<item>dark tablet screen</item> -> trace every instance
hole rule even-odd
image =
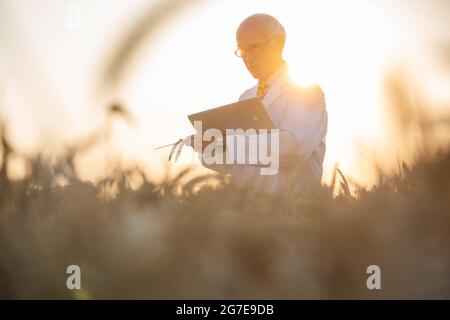
[[[211,109],[193,114],[187,116],[194,127],[194,121],[202,121],[202,130],[206,130],[211,128],[215,128],[225,132],[226,129],[241,129],[245,130],[249,129],[253,129],[257,130],[262,129],[274,129],[276,128],[259,98],[253,98],[240,101],[234,103]]]

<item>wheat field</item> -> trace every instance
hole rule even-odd
[[[53,166],[41,159],[32,159],[32,174],[24,180],[12,181],[8,179],[5,164],[1,171],[0,236],[0,297],[11,299],[82,299],[129,298],[146,299],[205,298],[312,299],[345,298],[450,298],[450,213],[448,206],[450,191],[450,153],[442,152],[434,157],[422,156],[411,168],[404,164],[399,174],[384,177],[379,185],[369,190],[362,188],[351,194],[344,179],[337,173],[332,186],[322,186],[310,200],[300,200],[293,195],[260,194],[251,189],[237,189],[218,176],[204,176],[186,180],[189,169],[158,184],[146,179],[138,169],[119,172],[96,184],[81,181],[72,172],[69,161]],[[74,264],[81,268],[82,290],[69,291],[66,286],[66,267]],[[367,266],[377,264],[382,270],[382,290],[367,290]],[[139,188],[131,188],[128,182],[131,175],[142,175],[143,182]],[[3,138],[4,163],[12,151]],[[102,196],[106,187],[115,192],[110,198]],[[62,176],[68,181],[64,186],[56,182]]]

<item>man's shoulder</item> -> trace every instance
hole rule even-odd
[[[299,103],[306,106],[312,107],[325,106],[325,95],[322,89],[319,84],[302,85],[294,83],[290,83],[287,87],[286,93],[288,97],[292,102]]]

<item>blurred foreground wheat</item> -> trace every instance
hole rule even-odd
[[[6,172],[8,156],[13,151],[3,138],[3,163],[1,171],[0,234],[0,298],[333,298],[450,298],[450,212],[447,205],[450,194],[450,153],[444,152],[435,157],[420,159],[411,169],[404,164],[401,174],[384,178],[380,184],[371,190],[359,189],[356,195],[350,196],[344,183],[338,195],[333,197],[333,187],[323,186],[308,202],[285,196],[259,194],[250,189],[238,190],[216,176],[197,177],[181,184],[189,170],[158,184],[148,181],[138,169],[120,172],[96,185],[77,179],[70,160],[57,165],[50,165],[40,159],[31,160],[32,173],[25,180],[11,181]],[[66,267],[73,264],[80,265],[82,272],[82,293],[66,289]],[[382,291],[369,291],[366,286],[366,267],[372,264],[380,265],[382,272]],[[131,189],[128,182],[132,175],[142,175],[143,184],[135,190]],[[101,196],[106,186],[116,191],[116,196],[109,200]],[[64,187],[56,182],[62,175],[67,183]],[[215,187],[204,183],[209,179],[216,179]]]

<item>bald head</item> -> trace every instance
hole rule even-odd
[[[253,32],[263,37],[270,38],[275,36],[279,36],[284,41],[286,37],[285,30],[279,21],[272,16],[267,14],[259,13],[250,16],[243,20],[239,26],[236,33],[236,39],[238,40],[240,35],[241,36],[246,33]]]
[[[241,22],[236,32],[236,38],[237,44],[241,52],[243,61],[251,74],[257,79],[264,80],[281,65],[283,61],[282,54],[285,42],[286,36],[284,28],[277,19],[267,14],[258,13],[250,16]]]

